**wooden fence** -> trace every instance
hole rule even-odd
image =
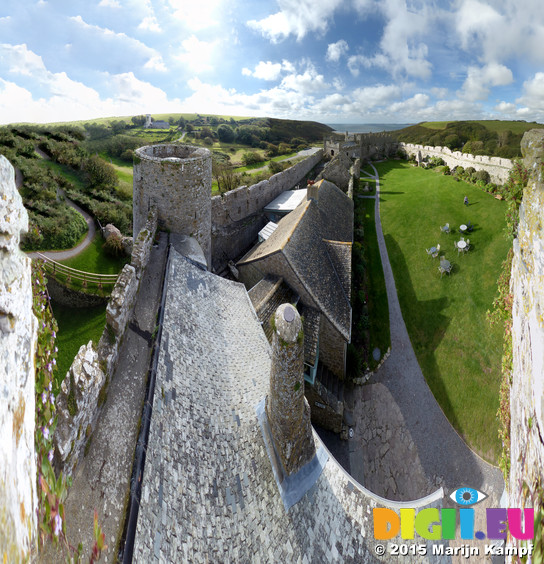
[[[119,274],[109,274],[91,273],[71,268],[56,261],[38,252],[37,254],[38,258],[44,261],[45,267],[45,271],[59,281],[64,283],[69,286],[74,285],[84,288],[95,287],[104,292],[110,294],[118,278]]]

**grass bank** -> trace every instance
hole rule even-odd
[[[490,326],[485,316],[496,294],[496,281],[510,245],[503,233],[505,225],[505,204],[472,186],[435,172],[416,168],[400,160],[376,164],[380,175],[381,212],[382,226],[403,314],[415,352],[424,375],[433,393],[449,420],[472,448],[487,460],[497,463],[500,448],[496,415],[499,404],[499,389],[501,368],[502,336],[500,328]],[[474,231],[468,235],[472,249],[460,257],[454,247],[454,241],[459,241],[459,232],[448,235],[440,233],[440,226],[448,222],[453,229],[469,221],[475,226]],[[438,260],[429,258],[424,249],[440,243],[441,254],[453,263],[453,274],[441,278],[438,269]],[[466,194],[471,205],[462,205]]]

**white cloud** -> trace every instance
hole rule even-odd
[[[99,4],[97,5],[100,7],[117,8],[121,8],[121,5],[118,0],[101,0]]]
[[[340,40],[335,43],[329,44],[327,49],[326,60],[336,62],[349,50],[349,46],[345,40]]]
[[[192,2],[185,0],[168,0],[168,3],[172,10],[172,17],[182,22],[183,26],[192,31],[195,32],[212,27],[218,26],[221,21],[226,2],[226,0],[206,0],[198,2]]]
[[[379,2],[368,1],[356,2],[356,6],[362,16],[370,10],[378,10],[385,20],[384,30],[377,51],[371,54],[359,53],[348,58],[348,68],[353,76],[359,76],[361,66],[368,69],[375,67],[383,69],[395,77],[402,76],[409,76],[423,79],[427,79],[431,76],[432,66],[428,59],[429,51],[426,43],[422,39],[432,38],[432,31],[436,25],[435,21],[438,17],[438,12],[429,4],[423,3],[416,11],[416,5],[407,6],[404,1],[394,0],[383,0]]]
[[[199,40],[194,34],[188,38],[182,41],[181,44],[183,51],[174,57],[184,65],[193,73],[198,73],[207,72],[213,69],[213,60],[219,43],[217,41],[208,42]]]
[[[145,31],[156,32],[161,32],[162,30],[158,22],[156,17],[154,16],[148,16],[144,17],[138,26],[138,29]]]
[[[88,35],[84,40],[87,47],[86,52],[87,57],[93,49],[96,49],[98,54],[107,56],[123,54],[123,58],[126,60],[128,56],[137,57],[148,58],[144,65],[145,68],[163,71],[166,70],[160,53],[142,42],[123,33],[119,33],[112,30],[85,22],[82,17],[79,15],[68,18],[73,22]],[[134,62],[132,68],[136,63]]]
[[[284,60],[280,63],[273,63],[270,61],[260,61],[252,72],[249,68],[242,68],[242,74],[246,76],[253,76],[260,79],[270,81],[278,80],[283,72],[295,73],[295,67],[291,62]]]
[[[32,76],[36,73],[40,73],[45,71],[45,66],[41,57],[28,49],[26,44],[16,45],[0,44],[0,61],[8,66],[9,72],[23,75]]]
[[[328,28],[329,22],[337,8],[343,5],[342,0],[278,0],[280,11],[260,20],[250,20],[246,24],[268,38],[275,44],[293,34],[299,41],[309,33],[315,32],[322,35]]]
[[[544,109],[544,72],[537,72],[534,77],[523,83],[523,95],[515,101],[518,103],[527,106],[528,111],[539,111],[541,116]]]
[[[496,111],[502,114],[510,116],[516,112],[517,106],[513,103],[502,101],[493,108]]]
[[[448,95],[448,89],[443,87],[433,87],[432,89],[431,87],[431,92],[436,98],[443,99],[447,97]]]
[[[461,0],[455,16],[456,28],[461,40],[462,47],[471,53],[476,53],[484,62],[503,61],[509,60],[514,56],[522,56],[539,63],[544,63],[544,51],[542,47],[544,40],[544,15],[541,0],[502,0],[498,2],[484,2],[477,0]]]
[[[281,89],[290,90],[309,95],[329,88],[330,86],[325,80],[324,76],[318,73],[313,66],[308,65],[305,71],[301,74],[290,74],[284,77],[281,82]]]
[[[513,80],[513,76],[511,71],[506,66],[496,63],[491,63],[481,68],[479,67],[469,67],[467,71],[467,77],[460,93],[461,98],[471,101],[482,100],[486,99],[490,92],[490,87],[509,85]]]

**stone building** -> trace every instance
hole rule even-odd
[[[351,338],[351,249],[353,234],[353,202],[332,183],[323,180],[308,188],[307,197],[296,209],[280,220],[276,229],[267,239],[250,250],[237,264],[240,276],[248,290],[265,329],[279,300],[284,299],[291,293],[291,299],[297,306],[304,319],[305,345],[305,373],[309,393],[320,390],[312,400],[312,418],[317,422],[338,432],[341,428],[343,409],[341,380],[345,377],[347,345]],[[318,387],[325,381],[330,394]]]
[[[297,486],[289,488],[292,478],[280,475],[273,463],[273,447],[262,427],[267,425],[259,416],[261,406],[270,389],[270,379],[275,357],[243,285],[217,276],[193,265],[173,249],[167,270],[166,291],[152,415],[134,547],[134,562],[384,562],[390,562],[390,555],[381,556],[372,532],[374,507],[426,507],[438,505],[443,494],[442,489],[427,498],[402,504],[381,499],[355,482],[327,452],[318,435],[312,431],[316,454],[311,472],[311,487],[305,492],[306,480],[295,471]],[[436,562],[429,545],[429,557],[417,557],[419,562]]]

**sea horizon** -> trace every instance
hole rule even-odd
[[[326,123],[325,125],[333,128],[335,132],[344,133],[347,131],[349,133],[370,133],[388,131],[393,131],[405,128],[414,124],[400,124],[386,123],[388,124],[378,123],[369,124],[367,123],[360,124],[354,123]]]

